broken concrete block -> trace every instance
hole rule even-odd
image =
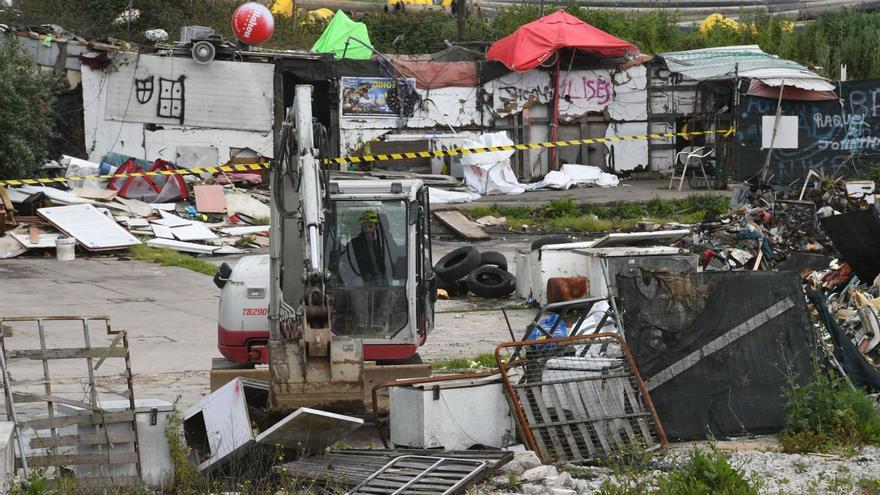
[[[531,469],[542,465],[541,461],[533,451],[516,451],[511,461],[500,468],[499,472],[503,474],[511,474],[520,475]]]
[[[547,495],[577,495],[576,491],[572,489],[549,487],[543,492]]]
[[[541,466],[532,468],[524,472],[520,477],[521,480],[525,482],[543,482],[544,478],[557,477],[559,473],[556,467],[551,465],[547,466]]]
[[[519,487],[521,492],[522,493],[528,495],[543,495],[546,493],[546,489],[544,486],[537,484],[524,484]]]
[[[548,478],[544,485],[556,488],[574,489],[573,479],[569,473],[563,471],[554,479]]]

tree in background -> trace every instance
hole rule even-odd
[[[646,54],[712,47],[748,44],[757,44],[766,52],[796,61],[831,79],[839,78],[840,64],[847,64],[849,79],[880,78],[880,50],[874,49],[880,41],[880,12],[844,11],[822,13],[796,30],[790,19],[742,9],[736,22],[719,22],[707,29],[701,29],[698,21],[683,29],[676,11],[659,9],[637,13],[590,8],[571,2],[561,5],[546,5],[545,14],[563,6],[569,13],[596,27],[635,44]],[[233,10],[245,0],[132,0],[132,6],[140,14],[128,23],[115,21],[128,8],[129,0],[13,0],[12,7],[4,9],[0,0],[0,21],[12,25],[57,24],[87,39],[98,41],[110,38],[145,43],[144,31],[160,27],[168,32],[171,40],[177,39],[181,25],[208,25],[227,40],[232,39],[230,22]],[[438,51],[445,47],[445,40],[454,41],[457,37],[456,18],[437,12],[428,12],[418,15],[394,13],[370,12],[355,17],[367,24],[374,47],[381,52],[411,54]],[[537,4],[513,4],[490,20],[480,14],[479,8],[471,9],[465,32],[465,41],[490,43],[512,32],[521,25],[537,19],[539,11]],[[290,17],[276,16],[275,34],[263,47],[272,49],[308,50],[318,38],[326,25],[325,21],[299,15]]]
[[[40,72],[34,63],[22,53],[13,37],[0,46],[0,178],[18,178],[32,176],[39,168],[46,157],[52,134],[52,115],[53,93],[58,84],[54,76]]]

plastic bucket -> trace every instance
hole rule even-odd
[[[99,175],[114,175],[118,167],[116,167],[106,163],[101,163],[98,171]]]
[[[75,259],[75,239],[62,236],[56,239],[56,256],[58,261],[70,261]]]

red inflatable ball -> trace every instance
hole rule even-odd
[[[274,19],[268,8],[263,5],[253,2],[249,2],[238,7],[235,11],[232,18],[232,26],[233,32],[237,39],[244,43],[251,45],[258,45],[268,40],[274,32]]]

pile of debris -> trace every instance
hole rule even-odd
[[[75,243],[89,253],[117,250],[140,244],[198,254],[240,254],[250,249],[268,246],[269,215],[269,191],[253,187],[241,187],[262,183],[260,173],[218,172],[214,174],[181,173],[172,164],[159,160],[151,164],[130,158],[113,156],[100,165],[66,156],[56,170],[63,172],[64,177],[45,179],[58,187],[27,184],[0,190],[0,258],[12,258],[33,250],[57,249],[58,259],[73,259]],[[105,162],[122,163],[117,168]]]

